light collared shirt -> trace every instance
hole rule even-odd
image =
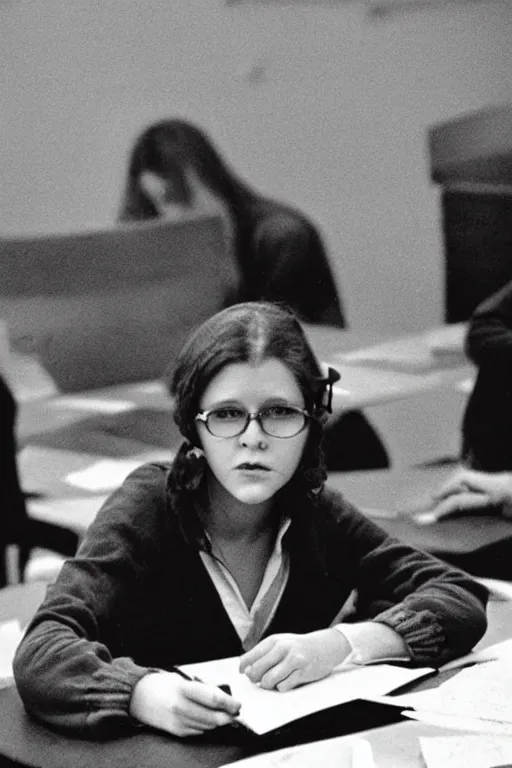
[[[283,538],[292,520],[288,517],[281,522],[273,549],[266,566],[261,584],[253,603],[249,609],[232,574],[219,557],[200,551],[200,557],[220,597],[226,611],[241,641],[244,651],[248,651],[259,642],[274,616],[288,581],[290,568],[289,555],[282,545]],[[333,621],[331,626],[342,634],[351,649],[343,664],[362,664],[372,661],[396,659],[404,660],[409,658],[407,653],[388,655],[384,647],[382,656],[378,655],[374,639],[368,632],[368,623],[358,624],[340,623],[340,619],[354,611],[357,595],[353,591]]]
[[[201,559],[221,599],[227,613],[240,638],[244,650],[248,651],[258,643],[275,614],[289,577],[289,556],[282,546],[283,537],[292,520],[288,517],[282,520],[272,552],[267,563],[260,587],[252,605],[249,610],[234,578],[219,557],[213,556],[205,552],[200,552]]]

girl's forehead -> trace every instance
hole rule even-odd
[[[202,406],[215,401],[227,399],[262,401],[273,397],[277,397],[296,402],[302,401],[302,394],[295,376],[287,365],[277,358],[270,358],[254,364],[246,362],[228,364],[211,380],[201,398]]]

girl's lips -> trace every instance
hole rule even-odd
[[[270,471],[269,467],[260,464],[242,463],[235,468],[239,470],[250,471]]]

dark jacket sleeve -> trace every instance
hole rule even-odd
[[[86,736],[100,738],[115,728],[117,732],[125,726],[129,728],[139,725],[128,713],[133,686],[149,669],[137,665],[128,657],[113,658],[109,649],[100,639],[116,611],[117,601],[126,599],[142,572],[154,559],[153,542],[159,538],[158,521],[164,500],[164,470],[162,466],[144,465],[129,476],[123,485],[106,501],[89,530],[75,558],[65,563],[54,585],[48,588],[46,597],[27,630],[14,659],[14,676],[21,697],[28,711],[53,726],[71,729]]]
[[[510,282],[499,291],[478,306],[470,319],[466,341],[466,350],[468,355],[476,365],[487,365],[506,366],[512,372],[512,282]]]
[[[374,620],[385,624],[396,630],[404,639],[414,664],[439,666],[451,659],[467,653],[483,635],[487,626],[486,612],[487,590],[461,571],[424,552],[415,549],[389,535],[350,504],[331,497],[331,501],[338,510],[337,521],[340,546],[349,546],[350,556],[357,572],[358,608],[356,620]]]
[[[462,428],[462,454],[466,464],[483,471],[509,471],[512,467],[512,281],[477,307],[470,320],[466,342],[466,350],[469,357],[478,367],[477,378],[465,410]]]

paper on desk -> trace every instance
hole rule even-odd
[[[12,664],[15,652],[23,635],[20,624],[18,620],[11,620],[0,623],[0,688],[6,687],[12,684],[13,678],[13,673]]]
[[[405,710],[402,715],[412,720],[439,728],[490,735],[505,736],[512,736],[512,724],[497,721],[487,720],[483,720],[476,717],[467,717],[434,712],[427,710]]]
[[[465,736],[458,735],[442,737],[420,737],[420,747],[427,768],[477,768],[488,768],[512,762],[512,738],[504,736]]]
[[[408,717],[439,726],[484,732],[508,734],[512,736],[512,666],[508,648],[498,660],[467,667],[435,689],[394,697],[382,697],[381,700],[398,706],[413,707],[415,711],[403,711]]]
[[[51,399],[48,404],[51,408],[63,408],[80,410],[103,414],[117,414],[126,412],[137,408],[137,404],[129,400],[88,397],[68,396]]]
[[[340,665],[332,674],[321,680],[307,684],[287,692],[263,689],[250,681],[246,675],[239,672],[239,657],[230,658],[195,664],[183,665],[182,669],[206,682],[217,685],[222,684],[230,685],[233,696],[242,703],[240,721],[256,733],[262,734],[310,714],[357,699],[365,699],[386,694],[410,682],[433,672],[431,668],[414,669],[384,664],[357,667]]]
[[[173,456],[169,451],[149,452],[138,458],[120,459],[103,459],[96,462],[84,469],[69,473],[64,479],[67,484],[86,490],[94,492],[105,492],[113,490],[119,487],[129,474],[144,463],[154,461],[168,460]]]
[[[338,737],[334,738],[286,748],[254,756],[227,764],[221,768],[227,768],[228,764],[234,768],[280,768],[284,766],[288,768],[328,768],[376,768],[371,747],[367,740],[357,737]]]
[[[60,526],[73,528],[82,534],[95,518],[100,508],[108,496],[103,494],[92,496],[74,497],[31,499],[27,501],[27,506],[31,518]]]

